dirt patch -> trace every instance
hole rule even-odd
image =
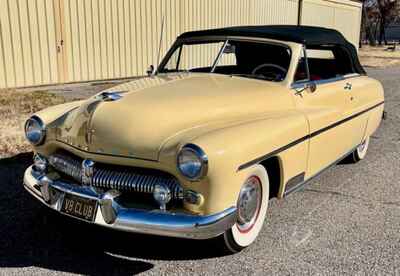
[[[118,80],[100,81],[96,81],[80,83],[50,85],[37,87],[18,88],[17,91],[24,92],[36,92],[40,91],[49,92],[56,95],[60,95],[68,101],[76,99],[85,99],[90,97],[104,90],[128,81],[133,80],[138,78],[136,76],[135,78]]]
[[[31,147],[24,137],[24,125],[27,118],[33,113],[50,106],[65,103],[66,101],[64,97],[43,91],[37,92],[18,92],[11,89],[1,90],[0,91],[0,158],[14,155],[18,153],[30,151]]]
[[[367,67],[378,68],[382,68],[400,65],[400,46],[397,46],[396,49],[390,49],[394,46],[379,46],[375,47],[367,46],[363,46],[359,51],[360,60],[363,66]]]
[[[113,86],[128,81],[128,79],[124,80],[119,80],[104,82],[94,82],[70,84],[53,85],[37,87],[32,87],[13,89],[0,89],[0,159],[24,152],[30,151],[31,147],[24,137],[24,126],[26,119],[34,113],[45,108],[71,101],[85,99]]]

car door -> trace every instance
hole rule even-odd
[[[347,113],[350,118],[348,121],[348,123],[353,131],[351,136],[348,137],[351,139],[351,145],[354,147],[362,143],[363,139],[365,139],[365,132],[367,127],[369,115],[363,112],[371,106],[371,102],[373,102],[372,97],[367,91],[369,91],[370,80],[368,81],[367,77],[356,74],[350,74],[345,76],[345,82],[344,87],[345,93],[349,95],[350,99],[350,104]]]
[[[330,74],[324,74],[316,75],[317,70],[311,66],[321,68],[322,64],[320,56],[314,59],[318,62],[310,62],[305,51],[302,59],[305,66],[299,65],[298,70],[304,70],[308,73],[306,79],[295,82],[293,86],[293,90],[296,107],[308,119],[309,129],[309,151],[306,178],[311,177],[338,160],[348,153],[352,147],[355,139],[354,137],[355,126],[347,120],[352,114],[352,96],[346,87],[347,81],[343,76],[327,77]],[[299,72],[295,75],[302,75]],[[330,55],[328,59],[333,59]],[[334,61],[327,61],[327,63]]]

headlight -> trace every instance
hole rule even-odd
[[[177,165],[180,172],[184,176],[190,180],[195,181],[200,179],[207,174],[208,166],[208,160],[207,156],[201,148],[193,144],[186,144],[181,150],[178,155],[177,161]]]
[[[37,116],[33,116],[29,119],[28,119],[25,125],[25,135],[27,139],[31,144],[36,145],[40,145],[44,141],[46,133],[45,126],[41,119]]]

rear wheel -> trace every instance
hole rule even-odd
[[[368,150],[369,142],[370,138],[368,136],[354,151],[351,156],[354,163],[356,163],[365,158],[366,155]]]
[[[268,175],[264,167],[260,165],[255,165],[243,185],[240,191],[237,206],[237,220],[235,224],[222,235],[223,242],[226,250],[231,253],[237,253],[245,248],[255,241],[262,228],[268,207],[269,193],[269,182]]]

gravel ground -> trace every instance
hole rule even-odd
[[[303,274],[400,275],[400,130],[399,126],[400,112],[400,68],[369,70],[370,75],[383,81],[386,91],[386,110],[389,115],[371,141],[369,152],[365,160],[355,165],[337,165],[316,179],[303,190],[292,194],[283,200],[271,202],[265,225],[257,241],[253,246],[238,254],[225,256],[218,252],[216,241],[193,241],[114,232],[60,216],[45,208],[24,191],[21,184],[23,171],[32,158],[30,153],[0,160],[0,275],[57,275],[73,273],[84,274],[129,275],[142,272],[155,275],[164,274],[187,274],[234,275],[253,274],[266,275],[271,274],[296,275]]]

